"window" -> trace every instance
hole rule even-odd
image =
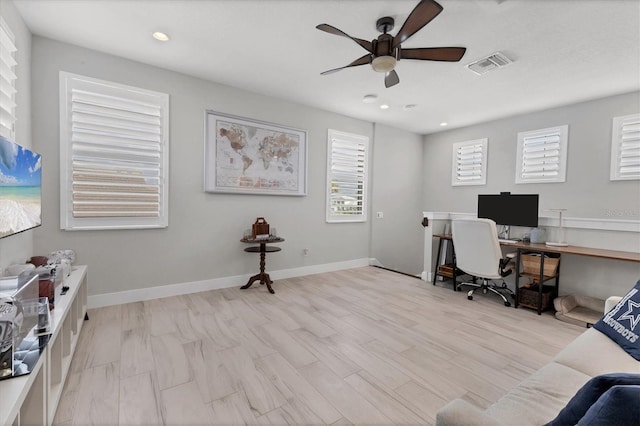
[[[327,199],[326,222],[366,222],[368,151],[369,141],[368,137],[343,132],[329,129],[328,134],[327,181]]]
[[[12,33],[4,20],[0,16],[0,135],[10,139],[15,139],[15,123],[16,119],[15,114],[16,79],[15,68],[17,64],[15,57],[17,50],[14,43],[14,37]]]
[[[61,72],[60,76],[61,214],[61,228],[67,230],[98,229],[160,228],[168,225],[168,95],[77,75]]]
[[[518,139],[516,173],[515,183],[540,183],[565,182],[566,178],[567,145],[568,137],[568,126],[564,125],[551,128],[518,133]]]
[[[473,185],[482,185],[486,184],[487,149],[488,143],[488,138],[457,143],[453,144],[452,167],[452,186]]]
[[[640,113],[626,116],[614,117],[613,121],[611,159],[610,180],[625,180],[640,179]]]

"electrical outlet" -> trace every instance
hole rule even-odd
[[[376,216],[378,219],[382,219],[384,216],[383,212],[378,212],[377,211]]]
[[[308,256],[310,249],[308,248],[304,248],[302,251],[303,256]]]

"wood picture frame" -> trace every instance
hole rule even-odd
[[[307,131],[281,125],[206,110],[205,117],[204,192],[219,193],[304,196],[307,192]]]

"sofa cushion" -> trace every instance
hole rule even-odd
[[[591,377],[583,373],[561,364],[551,362],[540,369],[488,408],[484,413],[504,424],[544,424],[552,420],[576,393]]]
[[[613,341],[596,329],[592,328],[587,330],[567,346],[554,358],[554,362],[565,365],[592,377],[603,374],[621,372],[636,373],[640,372],[640,363],[633,358],[628,354]]]
[[[594,328],[602,332],[614,341],[635,359],[640,362],[640,282],[639,280],[634,287],[630,290],[612,310],[605,314],[603,318],[594,325]]]

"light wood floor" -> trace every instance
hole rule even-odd
[[[485,408],[552,358],[556,353],[585,329],[558,321],[549,313],[539,316],[532,310],[507,308],[497,296],[479,294],[470,302],[464,292],[452,292],[449,285],[435,286],[417,279],[372,267],[368,267],[275,281],[275,295],[268,294],[265,286],[255,285],[248,290],[226,289],[91,310],[85,323],[54,423],[60,424],[434,424],[436,411],[453,398],[463,398]]]

